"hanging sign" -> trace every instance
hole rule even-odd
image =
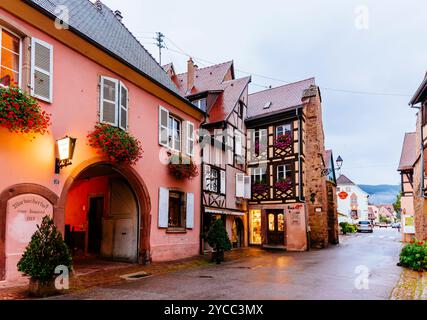
[[[343,191],[338,194],[338,195],[340,199],[344,200],[348,197],[348,193],[347,193],[344,191]]]

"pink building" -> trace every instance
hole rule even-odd
[[[199,253],[201,179],[179,180],[170,174],[167,164],[171,155],[179,154],[198,162],[199,147],[195,137],[195,130],[204,119],[204,112],[182,97],[169,76],[123,25],[120,16],[99,2],[58,0],[44,1],[9,0],[0,2],[1,64],[0,83],[6,87],[13,78],[25,92],[29,92],[52,117],[48,134],[33,136],[14,133],[0,127],[0,280],[13,280],[19,276],[15,266],[43,215],[51,215],[72,249],[74,256],[91,256],[136,263],[177,259],[195,255]],[[144,157],[134,165],[112,162],[101,156],[89,145],[87,135],[99,121],[128,132],[141,141]],[[66,136],[77,139],[71,164],[55,173],[56,141]],[[68,26],[55,19],[55,12],[68,11]]]

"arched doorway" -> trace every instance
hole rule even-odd
[[[233,222],[232,229],[232,243],[234,248],[239,248],[243,246],[244,246],[244,228],[243,221],[239,218],[235,218]]]
[[[133,168],[100,161],[80,165],[70,176],[65,185],[59,201],[63,214],[64,238],[70,247],[75,258],[99,258],[118,261],[146,263],[150,261],[149,234],[149,222],[150,203],[147,190],[141,178]]]

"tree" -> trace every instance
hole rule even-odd
[[[217,219],[212,225],[207,235],[207,240],[209,244],[214,250],[212,255],[212,259],[215,260],[219,264],[223,259],[224,255],[224,251],[232,250],[232,245],[227,232],[225,228],[224,224],[221,219]]]
[[[397,214],[397,218],[400,219],[401,207],[401,198],[402,194],[400,192],[396,197],[396,199],[394,203],[393,202],[393,207],[395,211]]]
[[[30,277],[30,295],[43,296],[51,294],[55,291],[53,288],[55,269],[59,266],[65,266],[70,270],[72,266],[72,259],[68,248],[63,239],[61,234],[57,229],[53,221],[49,216],[45,216],[40,226],[38,224],[36,232],[33,235],[22,257],[17,265],[19,271]]]

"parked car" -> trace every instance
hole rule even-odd
[[[391,227],[394,228],[401,228],[401,226],[400,222],[395,222],[397,223],[392,223]]]
[[[357,225],[357,231],[360,232],[368,232],[372,233],[373,231],[373,226],[371,222],[369,221],[359,221]]]
[[[380,222],[382,223],[379,223],[379,227],[382,228],[387,228],[388,226],[388,224],[384,222]]]

